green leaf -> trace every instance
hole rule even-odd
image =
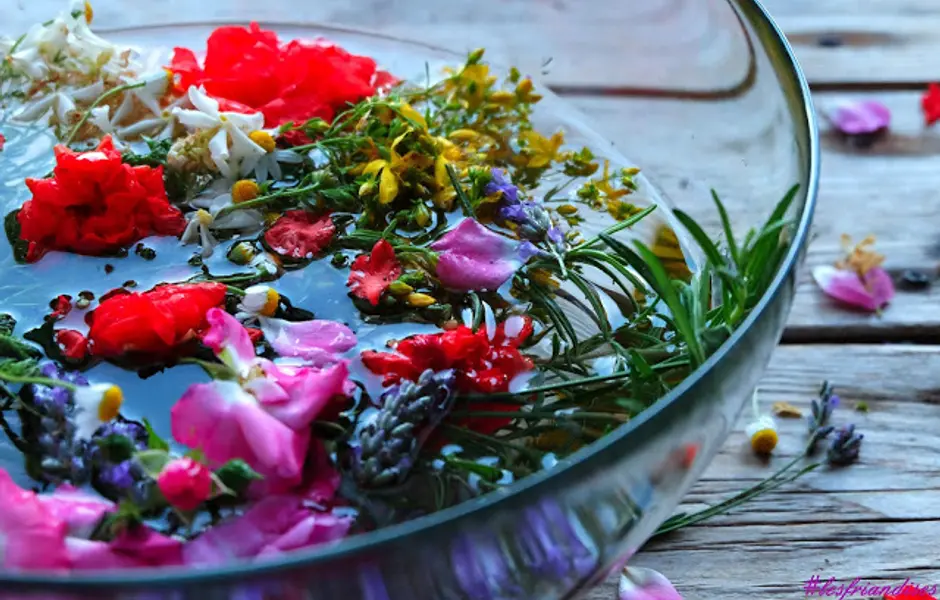
[[[704,230],[686,213],[678,209],[674,211],[676,217],[697,242],[710,262],[717,266],[726,264],[723,258],[717,247]]]
[[[726,241],[732,260],[737,268],[740,269],[740,256],[738,248],[728,214],[716,191],[712,190],[711,192],[713,200],[719,213]]]
[[[205,463],[206,461],[205,453],[200,449],[189,449],[184,455],[185,457],[189,458],[198,463]]]
[[[35,377],[40,373],[37,361],[33,359],[16,360],[10,359],[0,361],[0,380],[6,376],[16,379]]]
[[[105,459],[109,462],[118,463],[129,459],[133,457],[136,450],[134,443],[126,436],[113,434],[96,440],[96,444],[101,450]]]
[[[156,479],[171,459],[170,455],[164,450],[148,450],[137,452],[134,456],[134,458],[145,472],[152,478]]]
[[[47,357],[58,362],[67,362],[66,358],[63,354],[61,349],[55,340],[55,322],[52,320],[47,320],[39,327],[28,331],[23,334],[23,339],[33,342],[39,345]]]
[[[635,251],[625,244],[603,232],[599,237],[623,260],[632,268],[635,270],[645,283],[644,288],[648,286],[653,286],[654,282],[654,278],[652,272],[649,267],[645,262]],[[640,290],[645,292],[645,288]]]
[[[240,495],[244,492],[253,481],[263,480],[263,477],[251,468],[247,463],[240,459],[234,459],[229,461],[215,471],[215,473],[224,486],[232,490],[235,494]]]
[[[4,220],[4,229],[8,240],[13,250],[13,256],[17,263],[25,263],[28,250],[28,242],[20,238],[20,226],[17,217],[19,208],[7,214]]]
[[[156,433],[148,419],[144,418],[142,422],[146,430],[148,438],[147,443],[148,449],[168,452],[170,447],[169,444]]]
[[[35,348],[15,337],[11,335],[4,334],[0,334],[0,357],[22,360],[32,358],[42,358],[42,353]]]

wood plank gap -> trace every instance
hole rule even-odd
[[[819,345],[836,343],[845,344],[898,344],[921,345],[936,345],[940,335],[940,327],[919,327],[915,326],[900,326],[888,328],[848,328],[804,326],[789,327],[785,330],[780,345]]]

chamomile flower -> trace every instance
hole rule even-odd
[[[90,85],[76,89],[62,88],[27,102],[14,116],[15,120],[26,122],[36,121],[44,118],[62,125],[70,125],[77,112],[77,105],[91,103],[103,93],[104,89],[103,83],[99,81]]]
[[[207,131],[213,133],[208,142],[209,158],[220,174],[227,178],[233,178],[253,171],[260,161],[267,153],[265,149],[250,138],[249,134],[262,129],[264,117],[261,113],[246,114],[220,111],[218,101],[208,96],[204,90],[192,86],[188,92],[188,98],[194,109],[173,108],[172,113],[189,131]]]
[[[259,230],[264,223],[264,216],[260,211],[251,209],[239,210],[234,210],[218,217],[219,213],[224,209],[230,207],[235,203],[233,199],[238,191],[238,184],[246,180],[241,180],[233,186],[232,191],[225,193],[215,193],[194,199],[191,203],[194,207],[205,210],[212,216],[211,229],[218,231],[235,231],[247,233]]]
[[[244,319],[257,316],[272,317],[277,310],[280,300],[280,296],[277,291],[270,287],[265,285],[255,285],[247,288],[241,301],[238,305],[238,312],[237,316]]]
[[[198,242],[201,248],[201,254],[204,258],[211,256],[218,242],[212,234],[211,230],[214,220],[212,215],[207,211],[202,208],[187,216],[187,224],[180,238],[181,244],[186,245]]]
[[[75,436],[79,439],[90,440],[100,426],[111,421],[117,417],[123,403],[123,394],[121,388],[112,384],[94,384],[94,385],[78,387],[73,395],[73,399],[75,410],[74,421],[76,428]]]
[[[758,409],[757,396],[756,391],[752,399],[752,406],[755,418],[746,428],[745,432],[749,439],[753,451],[758,454],[767,455],[773,451],[777,444],[779,439],[776,424],[773,418],[768,415],[760,413]]]

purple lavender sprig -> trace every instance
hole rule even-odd
[[[830,444],[827,454],[827,459],[830,465],[843,466],[856,462],[859,456],[861,443],[864,437],[861,433],[856,433],[854,425],[850,424],[837,430],[835,435]]]
[[[424,443],[436,427],[449,412],[453,401],[455,376],[452,370],[437,372],[429,369],[423,372],[417,382],[405,381],[387,390],[381,397],[382,405],[375,417],[361,429],[359,436],[359,447],[355,449],[351,468],[353,476],[360,485],[373,488],[402,483],[408,476]]]
[[[507,179],[501,169],[493,168],[491,172],[491,180],[485,185],[484,192],[488,195],[501,193],[501,198],[497,213],[498,219],[504,223],[510,223],[514,224],[519,235],[523,239],[536,242],[545,240],[560,251],[564,251],[565,236],[558,227],[553,224],[550,214],[541,204],[530,200],[519,200],[519,189]]]

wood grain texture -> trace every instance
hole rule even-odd
[[[750,600],[754,598],[787,600],[803,596],[803,582],[813,574],[847,583],[858,577],[878,585],[896,584],[910,577],[912,581],[940,585],[940,571],[930,539],[940,533],[940,436],[932,425],[940,420],[940,346],[823,345],[793,346],[779,348],[760,387],[760,405],[767,410],[775,401],[787,401],[807,412],[823,378],[830,379],[842,401],[833,418],[835,424],[855,423],[865,436],[860,462],[846,469],[822,469],[697,527],[693,526],[649,543],[634,560],[634,564],[660,570],[690,599]],[[718,457],[685,500],[681,510],[695,510],[714,504],[769,475],[801,450],[807,432],[804,419],[778,419],[782,441],[768,463],[751,454],[743,430],[749,419],[743,416]],[[591,600],[615,599],[615,579],[586,596]],[[853,410],[860,400],[869,404],[868,414]]]

